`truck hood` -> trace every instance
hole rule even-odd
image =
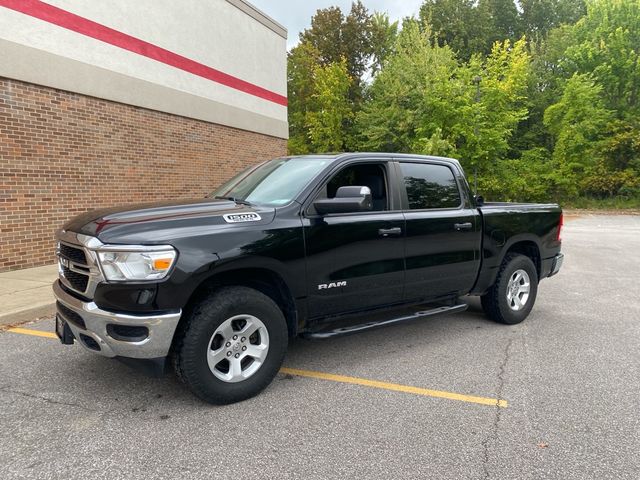
[[[201,199],[140,204],[93,210],[77,216],[72,219],[63,226],[65,230],[96,237],[105,243],[120,243],[141,242],[150,244],[167,242],[172,237],[191,228],[231,228],[252,225],[266,225],[274,219],[275,208],[243,205],[227,200],[205,198]]]

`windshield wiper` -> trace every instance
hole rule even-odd
[[[252,206],[253,205],[249,202],[245,200],[241,199],[231,196],[226,197],[224,196],[217,196],[213,197],[216,199],[220,199],[232,201],[236,203],[248,206]]]

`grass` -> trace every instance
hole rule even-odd
[[[640,210],[640,197],[615,197],[603,199],[599,199],[590,197],[581,197],[573,199],[562,201],[563,208],[597,210]]]

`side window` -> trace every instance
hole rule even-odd
[[[354,164],[346,167],[333,176],[326,185],[319,197],[334,198],[339,187],[346,186],[366,186],[370,188],[372,195],[373,211],[383,211],[389,209],[388,200],[387,184],[384,165],[378,164]]]
[[[461,201],[460,194],[456,180],[451,169],[444,165],[417,163],[402,162],[400,165],[407,193],[410,210],[424,209],[455,208],[460,207]]]

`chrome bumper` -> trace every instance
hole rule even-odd
[[[182,312],[158,315],[129,315],[111,312],[100,309],[94,302],[84,302],[69,294],[61,287],[58,279],[53,285],[54,296],[60,303],[81,317],[85,328],[72,318],[68,318],[59,307],[57,314],[66,321],[78,342],[91,352],[108,357],[113,357],[117,356],[142,359],[158,358],[167,356]],[[148,336],[140,341],[126,341],[116,339],[109,335],[107,325],[142,326],[148,328]],[[99,348],[83,339],[83,335],[94,340]]]
[[[562,266],[564,258],[564,254],[563,253],[559,253],[554,257],[553,262],[551,268],[551,273],[550,271],[549,277],[553,276],[553,275],[557,274]]]

